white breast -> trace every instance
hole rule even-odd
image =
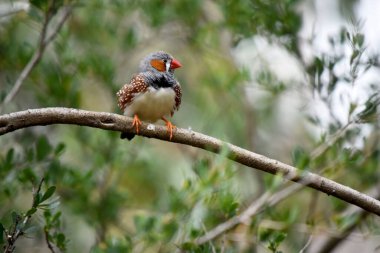
[[[124,115],[132,117],[137,114],[140,119],[144,121],[150,122],[154,122],[164,116],[170,115],[170,114],[174,107],[175,103],[175,91],[171,88],[158,88],[160,89],[149,88],[145,93],[137,95],[124,111]]]

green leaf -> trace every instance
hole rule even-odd
[[[54,193],[56,189],[56,186],[52,186],[50,187],[49,187],[42,197],[40,201],[40,203],[44,202],[46,200],[51,197]]]
[[[18,180],[22,183],[30,182],[35,183],[37,181],[37,177],[33,169],[29,167],[25,167],[17,176]]]
[[[46,0],[30,0],[30,2],[29,0],[30,4],[42,10],[45,9],[48,3],[48,1]]]
[[[37,210],[35,207],[33,207],[27,211],[26,216],[30,216],[34,214]]]
[[[20,219],[21,221],[21,216],[17,213],[18,212],[12,211],[11,215],[12,219],[12,223],[15,224],[19,223]]]
[[[64,234],[62,233],[58,233],[56,236],[56,243],[57,247],[61,249],[62,250],[66,248],[66,238]]]
[[[353,115],[352,114],[357,107],[358,105],[355,103],[350,103],[349,111],[349,115]]]
[[[350,65],[352,65],[353,61],[357,58],[360,52],[358,51],[360,50],[354,50],[351,56],[350,61]]]
[[[351,35],[348,31],[344,31],[346,32],[346,36],[349,41],[352,41]]]
[[[269,242],[268,249],[269,249],[273,252],[279,253],[278,248],[282,242],[283,242],[287,235],[286,233],[280,232],[274,232],[270,241]]]
[[[0,160],[3,163],[0,163],[0,167],[2,171],[2,173],[6,173],[6,172],[11,170],[13,166],[14,153],[14,149],[12,148],[10,149],[9,149],[6,155],[4,160]]]
[[[61,155],[63,152],[65,148],[65,144],[61,143],[59,143],[56,147],[54,151],[54,154],[57,155]]]
[[[362,47],[364,43],[365,39],[364,35],[360,33],[359,33],[355,35],[353,39],[355,44],[359,46],[360,47]]]
[[[314,61],[314,65],[316,70],[317,75],[320,76],[322,73],[324,69],[324,60],[320,58],[316,57]]]
[[[28,148],[26,151],[26,158],[28,162],[32,162],[34,158],[35,152],[33,148]]]
[[[231,217],[235,215],[239,206],[239,203],[235,200],[235,196],[231,193],[228,192],[220,196],[220,207],[221,209],[227,217]]]
[[[53,222],[58,222],[60,217],[61,217],[61,212],[59,211],[53,216],[52,221]]]
[[[200,160],[195,162],[193,169],[194,172],[202,179],[206,178],[206,177],[210,171],[209,167],[210,168],[211,167],[210,162],[208,159],[202,159]]]
[[[63,4],[63,0],[30,0],[30,3],[37,8],[43,11],[50,11],[50,14],[55,14],[58,10]]]
[[[360,122],[362,122],[367,123],[377,119],[378,106],[380,105],[380,93],[376,93],[372,95],[371,95],[365,103],[365,107],[363,111],[358,114],[358,118]]]
[[[195,239],[203,234],[203,231],[200,230],[196,228],[192,227],[190,230],[190,237],[191,239]]]
[[[182,250],[189,251],[195,250],[197,247],[197,245],[191,242],[186,242],[182,244],[181,247]]]
[[[14,149],[12,148],[10,149],[9,149],[6,156],[6,160],[5,160],[7,164],[12,164],[14,157]]]
[[[36,145],[37,159],[39,161],[40,161],[47,157],[47,156],[50,152],[52,149],[52,148],[47,139],[44,135],[43,137],[40,137]]]
[[[179,229],[179,226],[177,221],[175,220],[171,220],[169,221],[165,221],[163,225],[162,226],[162,232],[163,238],[167,241],[169,241],[176,233]]]
[[[293,151],[292,155],[293,161],[294,166],[298,168],[299,169],[304,170],[310,163],[310,158],[308,154],[300,147],[296,147]]]
[[[41,200],[41,195],[39,192],[34,195],[33,207],[36,207],[41,203],[40,198]]]
[[[46,221],[50,220],[52,216],[52,214],[50,210],[46,210],[46,212],[45,210],[43,214]]]
[[[157,221],[155,217],[136,216],[134,218],[134,222],[136,229],[138,233],[143,233],[151,231],[154,227]]]
[[[274,239],[274,242],[278,245],[283,242],[287,235],[286,233],[280,232],[281,233],[277,233]]]

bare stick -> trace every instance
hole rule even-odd
[[[48,35],[44,41],[45,46],[49,44],[51,41],[55,39],[55,38],[58,34],[64,24],[71,14],[73,9],[73,6],[68,6],[64,9],[61,20],[58,23],[54,29],[49,36]]]
[[[54,247],[53,246],[49,239],[49,233],[47,229],[45,228],[44,232],[45,236],[45,240],[48,247],[51,253],[55,253]]]
[[[65,8],[61,19],[51,34],[47,38],[46,35],[48,26],[51,19],[49,11],[45,15],[45,19],[42,28],[38,47],[29,61],[22,71],[20,75],[0,106],[0,112],[4,111],[3,110],[5,105],[9,103],[16,95],[20,89],[25,80],[41,59],[44,52],[47,46],[57,35],[62,27],[64,23],[70,15],[73,8],[74,7],[70,6]]]
[[[355,121],[350,121],[346,124],[335,133],[333,134],[331,139],[325,142],[321,145],[311,152],[310,156],[313,160],[314,159],[318,157],[328,150],[329,146],[330,147],[344,135],[348,129],[354,122]]]
[[[303,253],[306,252],[307,249],[310,245],[312,241],[313,237],[314,236],[310,235],[306,243],[303,248],[299,251],[299,253]]]
[[[339,235],[335,236],[329,236],[324,239],[320,242],[316,242],[317,248],[314,252],[322,253],[331,252],[343,241],[350,236],[353,231],[366,219],[369,213],[364,211],[363,209],[359,209],[354,206],[350,206],[340,215],[343,217],[351,216],[356,214],[356,218],[354,222],[347,226],[341,231]],[[377,199],[380,199],[380,191],[378,186],[375,187],[368,191],[367,194]]]
[[[214,228],[210,230],[204,235],[199,237],[195,242],[198,246],[212,240],[237,226],[242,223],[249,224],[251,217],[260,212],[263,211],[266,206],[271,206],[275,205],[302,188],[304,185],[291,185],[276,193],[272,195],[268,192],[264,194],[257,200],[251,203],[251,205],[239,215],[235,216],[228,220],[218,225]]]
[[[334,181],[310,172],[298,170],[294,167],[281,162],[249,151],[234,145],[206,135],[189,130],[177,128],[173,135],[172,142],[180,143],[207,150],[211,152],[218,153],[223,150],[228,150],[228,158],[246,166],[272,174],[279,174],[286,179],[293,181],[325,193],[362,208],[362,209],[380,216],[380,201]],[[133,119],[117,114],[101,112],[96,112],[66,108],[42,108],[40,109],[33,109],[7,114],[0,116],[0,135],[5,134],[20,129],[38,125],[69,124],[98,128],[102,129],[136,134],[135,130],[132,126]],[[143,122],[139,131],[139,135],[168,141],[169,137],[166,127],[155,125],[153,129]]]

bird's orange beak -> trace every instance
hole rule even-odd
[[[178,60],[174,59],[171,61],[171,63],[170,68],[173,69],[179,68],[183,66],[181,64]]]

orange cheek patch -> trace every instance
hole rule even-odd
[[[159,71],[164,72],[166,71],[165,64],[160,60],[154,59],[153,61],[152,59],[150,63],[152,67],[153,67]]]

